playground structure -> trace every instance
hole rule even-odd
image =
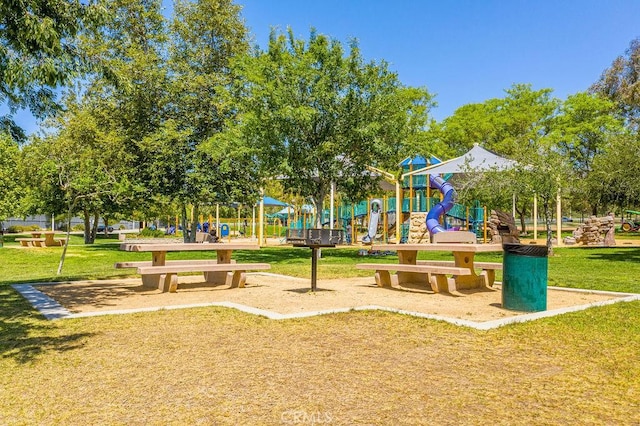
[[[478,239],[486,239],[485,225],[486,221],[485,209],[476,202],[473,207],[465,206],[456,203],[456,193],[449,180],[453,174],[443,176],[435,175],[419,175],[405,177],[398,185],[400,193],[398,198],[398,189],[387,183],[377,196],[357,203],[339,202],[334,211],[333,227],[345,230],[345,242],[369,244],[380,242],[398,241],[403,243],[410,242],[426,242],[432,235],[446,231],[469,231],[475,233]],[[281,224],[292,229],[316,228],[317,217],[311,206],[304,205],[300,208],[287,207],[275,213],[266,215],[268,223],[275,228]],[[408,158],[400,164],[403,172],[418,170],[430,164],[438,164],[440,160],[432,156],[429,161],[419,156],[414,158]],[[320,223],[325,227],[330,227],[332,214],[330,209],[325,209],[321,214]],[[392,196],[388,195],[394,188],[396,192]]]
[[[418,243],[440,241],[454,242],[454,234],[444,231],[461,231],[474,233],[478,241],[485,242],[490,240],[487,209],[476,201],[471,207],[457,204],[455,186],[449,180],[457,173],[468,173],[471,167],[474,171],[510,167],[513,162],[475,145],[467,154],[444,162],[432,155],[429,159],[419,156],[406,159],[400,163],[401,177],[369,166],[372,176],[382,176],[379,191],[371,198],[354,203],[338,198],[336,205],[333,186],[331,193],[331,208],[316,212],[311,206],[303,204],[267,203],[268,197],[263,197],[258,215],[254,205],[252,219],[238,217],[230,220],[229,238],[235,229],[235,235],[257,237],[262,244],[269,237],[286,241],[287,230],[323,227],[345,230],[345,242],[349,244],[361,242],[366,244],[394,242],[399,243]],[[278,211],[264,212],[267,206],[281,206]],[[241,223],[245,224],[242,233],[239,229]],[[216,215],[216,223],[221,224]],[[534,215],[534,233],[536,228]]]

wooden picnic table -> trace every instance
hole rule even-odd
[[[236,250],[260,250],[259,244],[200,243],[165,243],[135,244],[125,243],[120,246],[121,250],[133,252],[151,252],[152,257],[150,266],[140,266],[137,271],[142,275],[143,285],[147,287],[159,288],[165,291],[176,291],[178,272],[203,271],[206,282],[216,284],[228,284],[244,287],[244,271],[248,269],[269,269],[269,264],[241,264],[233,263],[231,259],[232,252]],[[187,251],[216,251],[217,259],[207,265],[201,260],[185,261],[180,264],[167,265],[166,258],[168,252],[184,252]],[[233,276],[230,281],[229,275],[231,271]]]
[[[62,245],[62,241],[60,240],[55,240],[54,237],[57,233],[54,231],[32,231],[31,234],[34,238],[41,238],[41,236],[44,236],[45,242],[44,240],[44,245],[48,247],[54,246],[58,246]]]
[[[44,247],[61,246],[64,244],[64,240],[54,240],[55,231],[32,231],[29,233],[33,236],[30,238],[18,238],[14,241],[20,242],[22,246],[33,247]]]
[[[435,273],[439,273],[436,268],[440,267],[443,275],[448,273],[454,276],[455,290],[492,287],[494,278],[493,270],[500,269],[499,264],[485,264],[478,269],[485,269],[490,272],[478,275],[475,270],[479,267],[474,263],[475,254],[482,252],[499,252],[503,250],[501,244],[438,243],[440,244],[376,244],[372,246],[372,250],[387,251],[398,251],[398,269],[396,273],[399,284],[414,283],[422,283],[428,280],[424,272],[420,272],[421,268],[428,272],[428,267],[434,268]],[[417,262],[418,251],[440,251],[451,252],[455,258],[451,269],[447,273],[447,267],[442,266],[442,262]],[[455,268],[464,268],[464,274],[455,274]],[[416,267],[408,266],[409,265],[416,265]],[[424,269],[419,267],[425,265]]]

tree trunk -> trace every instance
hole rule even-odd
[[[318,228],[322,228],[323,205],[323,202],[327,192],[321,191],[317,194],[317,199],[315,196],[313,199],[313,204],[315,209],[316,215],[316,227]]]
[[[525,234],[527,232],[526,225],[526,221],[527,209],[525,205],[521,206],[523,207],[519,209],[516,202],[516,213],[519,217],[521,229],[521,233]],[[516,219],[514,216],[514,220]]]
[[[70,237],[71,226],[71,222],[73,207],[74,203],[69,203],[68,208],[67,216],[66,233],[65,243],[62,252],[57,272],[57,276],[61,274],[66,256],[67,249],[69,245]]]
[[[520,217],[521,231],[522,234],[526,234],[526,230],[525,215],[523,214],[519,214]]]
[[[90,214],[86,208],[83,211],[84,233],[83,231],[84,237],[84,244],[91,244],[92,242],[91,234],[92,230],[90,219]]]
[[[99,218],[100,216],[98,212],[94,212],[93,223],[91,231],[91,244],[95,243],[95,239],[97,234],[97,230]]]

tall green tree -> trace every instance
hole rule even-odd
[[[4,132],[0,132],[0,188],[3,188],[0,192],[0,231],[3,227],[3,220],[17,213],[20,199],[20,186],[18,177],[18,165],[20,161],[20,151],[18,145],[8,133]]]
[[[592,173],[594,160],[608,149],[611,139],[623,133],[624,129],[622,120],[614,115],[615,104],[611,101],[595,95],[586,93],[579,93],[570,96],[562,103],[553,122],[551,136],[556,142],[561,153],[567,157],[572,169],[572,174],[569,178],[568,185],[571,189],[571,196],[575,205],[583,211],[591,211],[595,216],[598,212],[598,208],[604,206],[609,196],[601,186],[602,181]]]
[[[272,30],[267,51],[257,51],[238,63],[245,78],[240,87],[242,113],[238,122],[241,136],[258,152],[259,166],[274,175],[281,176],[285,190],[308,198],[319,212],[333,182],[351,199],[365,196],[376,184],[365,170],[368,165],[396,168],[404,149],[425,127],[433,98],[426,89],[403,86],[385,62],[365,62],[355,41],[350,44],[346,53],[341,43],[312,30],[308,41],[296,39],[290,28],[285,35]]]
[[[13,121],[13,114],[19,109],[28,108],[36,118],[43,118],[58,108],[54,89],[70,82],[84,66],[82,55],[79,49],[77,36],[82,29],[94,27],[101,20],[102,8],[93,1],[86,2],[77,0],[23,0],[0,2],[0,103],[8,107],[9,113],[0,117],[0,129],[7,131],[16,139],[25,140],[24,132]]]
[[[607,146],[594,160],[590,179],[593,183],[593,187],[600,195],[602,205],[617,208],[623,211],[627,209],[639,210],[640,206],[640,166],[636,153],[640,152],[640,138],[637,133],[628,132],[611,137]]]
[[[57,120],[58,132],[43,138],[35,138],[25,149],[25,167],[33,171],[28,177],[30,192],[30,198],[33,202],[30,210],[37,212],[57,213],[63,211],[69,215],[67,219],[71,220],[71,215],[81,215],[84,219],[85,243],[93,243],[99,218],[105,212],[109,212],[110,205],[128,192],[119,188],[126,186],[125,175],[127,161],[123,159],[127,154],[123,147],[123,140],[116,132],[104,130],[105,126],[100,125],[90,106],[67,103],[67,112]]]
[[[591,91],[604,97],[614,102],[617,106],[620,114],[635,131],[640,131],[640,38],[632,40],[624,55],[617,57],[609,68],[605,70],[598,81],[591,87]]]
[[[551,96],[552,89],[534,90],[529,84],[515,84],[505,91],[505,97],[488,100],[481,104],[472,104],[461,107],[443,121],[440,131],[440,137],[445,143],[454,145],[459,154],[467,151],[476,143],[505,157],[513,159],[526,157],[527,153],[533,155],[542,139],[551,132],[553,119],[561,102]],[[516,199],[516,213],[520,220],[521,230],[526,231],[526,218],[531,210],[533,191],[530,186],[512,178],[506,174],[486,175],[469,174],[458,178],[461,199],[468,201],[479,199],[496,208],[510,211],[514,194]]]
[[[122,142],[121,148],[125,153],[126,166],[121,169],[121,177],[130,192],[127,197],[119,197],[120,203],[102,211],[106,213],[118,210],[123,214],[149,210],[156,199],[157,189],[150,186],[152,176],[162,169],[164,158],[159,156],[160,148],[149,147],[148,140],[161,133],[168,116],[169,82],[167,62],[168,54],[168,23],[162,12],[162,0],[111,0],[102,2],[106,11],[103,25],[99,31],[82,34],[82,47],[93,65],[94,73],[82,82],[83,86],[78,97],[79,108],[89,105],[99,131],[104,134],[114,132]]]
[[[170,185],[163,187],[164,192],[173,196],[182,206],[183,225],[187,225],[186,205],[192,205],[197,218],[200,205],[232,201],[243,203],[255,201],[258,195],[257,175],[250,149],[246,148],[240,140],[229,135],[228,123],[236,121],[237,107],[228,95],[232,86],[239,78],[231,64],[233,58],[245,55],[249,48],[248,32],[240,16],[240,7],[229,0],[204,0],[188,1],[178,0],[174,6],[174,15],[171,25],[169,65],[171,76],[170,123],[166,124],[163,134],[171,135],[173,152],[165,151],[169,160],[165,170],[171,170],[173,177]],[[191,239],[195,238],[196,223],[192,223]],[[157,138],[155,144],[164,146],[163,142]]]

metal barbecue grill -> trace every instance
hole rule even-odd
[[[317,272],[317,267],[318,249],[325,247],[334,247],[338,244],[342,244],[344,240],[344,230],[340,229],[328,229],[313,228],[309,229],[289,229],[287,232],[287,242],[292,244],[295,247],[308,247],[312,249],[312,261],[311,290],[316,292]]]

